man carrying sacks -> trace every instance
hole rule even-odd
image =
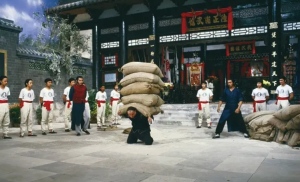
[[[137,142],[137,140],[140,140],[144,142],[146,146],[147,145],[152,145],[153,141],[153,139],[150,134],[151,130],[150,128],[150,124],[152,124],[153,116],[149,117],[146,117],[141,114],[137,109],[133,107],[129,107],[127,110],[127,114],[124,116],[132,121],[132,128],[127,139],[127,143],[130,144],[138,143]],[[119,111],[118,114],[121,115],[122,113],[123,112]]]
[[[294,94],[292,88],[288,85],[286,83],[286,77],[282,76],[284,77],[280,77],[280,84],[277,88],[276,90],[277,98],[277,102],[276,102],[278,110],[281,109],[288,107],[290,105],[289,100],[292,100],[294,96]]]
[[[267,109],[266,101],[269,99],[269,94],[268,90],[262,87],[262,81],[258,81],[257,84],[257,88],[255,88],[252,92],[252,98],[254,99],[253,104],[253,108],[254,108],[253,112],[262,111],[268,110]]]

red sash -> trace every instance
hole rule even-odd
[[[202,110],[202,108],[201,104],[206,104],[210,102],[206,101],[199,101],[199,105],[198,106],[199,110]]]
[[[51,109],[50,105],[53,104],[53,101],[44,101],[43,106],[46,107],[47,111],[51,111]]]
[[[67,108],[70,108],[71,104],[71,103],[68,99],[67,101]]]
[[[98,107],[101,107],[101,103],[105,103],[104,104],[107,102],[103,101],[97,101]]]
[[[88,101],[85,101],[85,103],[88,103]]]
[[[0,100],[0,104],[3,103],[8,103],[8,100]]]
[[[24,105],[24,102],[28,103],[32,103],[32,101],[21,101],[20,106],[21,109]]]
[[[275,104],[277,105],[278,104],[278,100],[289,100],[289,97],[277,97],[277,100]]]
[[[111,105],[112,106],[113,101],[119,101],[119,99],[117,99],[111,98],[110,106]]]
[[[259,101],[254,101],[253,104],[253,109],[254,107],[253,112],[256,112],[256,103],[264,103],[266,101],[264,100],[257,100]]]

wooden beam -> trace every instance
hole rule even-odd
[[[178,6],[178,7],[182,7],[187,0],[170,0]]]
[[[122,16],[125,16],[132,6],[132,4],[123,4],[117,3],[114,5],[114,9]]]
[[[100,16],[103,12],[104,11],[100,9],[96,9],[86,8],[86,12],[90,15],[91,19],[95,20],[99,19]]]
[[[161,4],[163,0],[144,0],[144,4],[148,7],[150,11],[155,11],[160,4]]]

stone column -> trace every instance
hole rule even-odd
[[[269,56],[270,74],[270,78],[271,88],[270,86],[271,93],[270,97],[271,99],[275,99],[275,93],[276,89],[279,84],[279,76],[281,76],[281,61],[283,57],[282,55],[281,46],[281,34],[282,30],[281,11],[281,0],[270,0],[268,1],[269,9],[269,15],[268,34],[268,38]]]

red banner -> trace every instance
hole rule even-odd
[[[217,27],[223,26],[223,24],[227,22],[227,26],[228,30],[232,30],[233,24],[233,20],[232,9],[233,8],[229,7],[228,8],[216,9],[201,11],[194,11],[186,13],[182,13],[181,15],[182,19],[182,34],[185,34],[190,28],[190,31],[194,31],[208,29],[218,29]],[[192,27],[194,28],[188,27],[187,22],[187,18],[189,18],[189,20],[190,26],[194,26]],[[221,18],[222,14],[225,18],[226,15],[226,19],[222,17]],[[210,17],[212,16],[210,15],[218,15],[216,16]],[[204,17],[201,16],[203,15]]]

